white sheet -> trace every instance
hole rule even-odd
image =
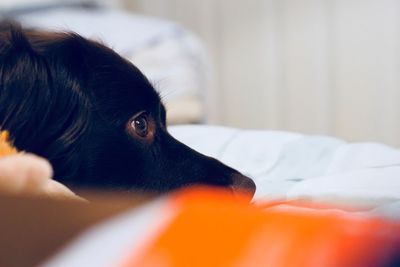
[[[312,201],[325,202],[361,208],[369,208],[379,212],[384,212],[388,215],[399,216],[400,206],[400,150],[382,144],[372,143],[347,143],[342,140],[326,136],[311,136],[288,132],[268,131],[253,131],[211,126],[177,126],[170,128],[170,132],[179,140],[205,154],[215,157],[245,174],[253,178],[257,186],[254,201],[273,199],[306,199]]]

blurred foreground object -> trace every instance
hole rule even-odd
[[[270,203],[263,207],[249,205],[244,201],[239,201],[224,191],[212,189],[190,189],[172,195],[168,198],[155,201],[134,212],[128,212],[90,230],[83,234],[44,265],[45,267],[74,266],[84,263],[88,266],[112,266],[123,267],[146,266],[170,267],[191,266],[247,266],[251,267],[264,266],[278,267],[289,266],[325,267],[332,266],[350,267],[357,266],[398,266],[400,254],[400,223],[348,212],[340,212],[325,208],[311,208],[293,203]]]
[[[64,199],[83,200],[65,186],[52,179],[53,171],[50,163],[46,160],[33,154],[25,153],[18,153],[16,149],[11,144],[8,139],[8,132],[4,131],[0,131],[0,192],[4,194],[23,195],[32,195],[49,198]]]
[[[15,148],[10,144],[9,139],[9,133],[6,131],[0,131],[0,157],[10,155],[16,154],[17,152]]]

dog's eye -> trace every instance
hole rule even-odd
[[[131,126],[135,132],[135,133],[141,137],[146,137],[148,133],[148,123],[146,115],[143,113],[141,114],[140,114],[132,120],[131,125]]]

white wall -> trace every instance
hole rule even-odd
[[[211,53],[214,65],[214,82],[211,88],[209,108],[211,122],[233,126],[253,128],[281,129],[309,133],[333,135],[353,141],[380,141],[400,146],[400,1],[394,0],[204,0],[126,0],[127,5],[138,11],[176,20],[191,29],[204,39]]]

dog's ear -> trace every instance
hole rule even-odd
[[[24,140],[35,140],[38,134],[37,130],[43,122],[48,114],[49,100],[49,70],[46,61],[38,54],[34,51],[20,26],[9,22],[1,22],[0,27],[0,125],[2,129],[9,130],[11,135],[16,141],[16,145]]]
[[[73,176],[79,167],[82,155],[79,150],[86,137],[85,133],[89,127],[89,118],[90,112],[87,98],[82,88],[83,80],[76,74],[85,72],[79,64],[71,65],[66,59],[78,61],[69,50],[69,44],[74,43],[74,37],[69,34],[53,34],[32,29],[24,30],[19,25],[4,21],[0,26],[0,129],[8,130],[15,146],[20,150],[32,152],[48,159],[54,167],[55,177],[60,180],[68,180],[68,176]]]

